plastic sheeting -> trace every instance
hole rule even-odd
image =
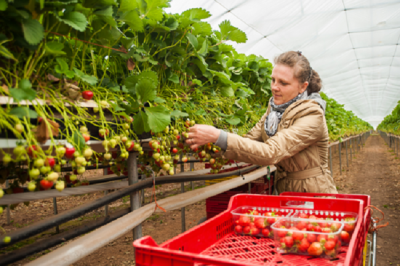
[[[330,97],[345,105],[346,109],[352,110],[355,114],[375,127],[392,111],[400,97],[400,50],[398,46],[400,35],[400,0],[252,0],[172,0],[171,7],[167,11],[173,13],[179,13],[190,8],[201,7],[209,11],[213,15],[207,20],[215,30],[223,20],[230,20],[233,25],[246,32],[248,39],[247,43],[234,45],[240,53],[260,55],[273,61],[274,57],[280,53],[290,50],[300,50],[310,61],[312,66],[320,75],[324,83],[323,91]]]

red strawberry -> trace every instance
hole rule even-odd
[[[254,226],[250,226],[250,234],[253,235],[258,235],[260,233],[260,229],[258,229],[258,228]]]
[[[269,236],[270,232],[268,229],[264,228],[262,231],[262,234],[265,236]]]
[[[298,247],[299,251],[302,252],[306,252],[310,245],[310,243],[306,240],[308,239],[303,238],[300,243]]]
[[[327,239],[328,241],[332,241],[336,244],[338,240],[338,235],[329,234]]]
[[[341,225],[340,223],[333,223],[330,228],[331,228],[332,232],[336,232],[340,229]]]
[[[291,248],[293,245],[294,244],[293,237],[289,236],[287,236],[283,238],[284,244],[282,244],[282,248]]]
[[[326,241],[324,245],[325,249],[327,250],[331,250],[335,248],[336,244],[334,241],[330,240],[328,241]]]
[[[307,226],[306,222],[302,221],[299,221],[296,226],[297,229],[301,230],[307,227]]]
[[[350,233],[354,231],[354,223],[345,223],[344,226],[343,230]]]
[[[254,223],[256,228],[262,229],[266,227],[266,225],[267,227],[266,222],[264,218],[256,218]]]
[[[309,255],[316,256],[320,256],[322,254],[323,250],[322,245],[320,243],[316,242],[312,243],[308,249],[308,251]]]
[[[83,91],[82,94],[82,98],[84,98],[86,100],[91,100],[93,97],[93,92],[91,91]]]
[[[250,226],[245,226],[243,229],[243,233],[245,234],[249,234],[250,232]]]
[[[349,243],[350,241],[350,236],[348,232],[344,231],[343,230],[340,234],[341,240],[346,243]]]
[[[316,235],[314,234],[309,234],[311,233],[307,234],[307,238],[308,242],[312,243],[316,241],[317,239]]]
[[[287,233],[287,231],[285,230],[278,230],[277,234],[278,234],[279,237],[285,237]],[[284,228],[286,227],[282,226],[279,228],[286,229]]]
[[[243,227],[239,225],[235,226],[235,232],[239,234],[241,234],[243,231]]]
[[[296,232],[293,232],[292,236],[295,241],[301,241],[304,237],[304,233],[298,232],[299,231],[294,231]]]
[[[322,227],[321,232],[326,233],[330,233],[333,231],[329,228],[323,228]]]
[[[299,218],[304,218],[302,219],[307,218],[308,218],[308,215],[304,213],[300,213]]]
[[[314,226],[310,223],[309,223],[306,228],[308,232],[309,231],[314,231]]]
[[[247,226],[249,225],[251,221],[249,217],[245,215],[241,215],[243,216],[240,216],[239,220],[239,224],[243,226]]]
[[[322,232],[322,230],[320,226],[315,226],[314,229],[315,232]]]
[[[327,236],[323,234],[319,234],[317,238],[317,241],[323,243],[327,240]]]

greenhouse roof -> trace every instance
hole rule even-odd
[[[323,91],[330,97],[345,105],[346,109],[352,110],[355,114],[375,127],[391,112],[400,98],[400,50],[398,46],[400,35],[400,0],[394,0],[282,0],[278,1],[261,0],[172,0],[168,12],[175,13],[196,7],[201,7],[209,11],[212,16],[207,20],[215,30],[223,20],[230,20],[233,25],[246,32],[248,39],[247,43],[234,45],[240,53],[260,55],[271,60],[279,53],[290,50],[300,50],[310,61],[312,66],[320,75],[324,83]]]

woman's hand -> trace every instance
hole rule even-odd
[[[189,133],[189,137],[186,141],[187,144],[189,144],[191,149],[194,150],[200,146],[201,146],[210,142],[215,143],[218,139],[220,134],[220,130],[212,126],[199,124],[197,124],[190,128]]]

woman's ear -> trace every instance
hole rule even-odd
[[[304,82],[300,88],[299,93],[300,94],[304,92],[307,88],[309,84],[309,82],[305,81],[307,82]]]

